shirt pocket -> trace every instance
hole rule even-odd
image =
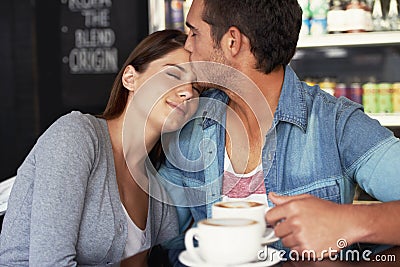
[[[308,184],[288,190],[279,193],[283,194],[281,195],[286,195],[290,196],[302,194],[309,194],[322,199],[331,201],[337,203],[341,203],[341,191],[339,182],[340,178],[336,177],[337,178],[330,178],[318,180]]]

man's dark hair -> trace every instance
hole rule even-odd
[[[203,0],[204,4],[203,20],[211,26],[211,34],[215,44],[219,46],[222,37],[232,25],[237,27],[243,34],[249,38],[251,46],[251,51],[254,55],[257,61],[256,68],[261,71],[267,74],[271,72],[279,65],[287,65],[293,57],[295,52],[302,21],[302,11],[297,0]]]

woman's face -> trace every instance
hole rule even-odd
[[[191,86],[196,77],[191,69],[189,61],[189,53],[182,48],[173,51],[161,58],[150,63],[146,71],[137,74],[135,81],[135,88],[133,96],[134,107],[146,117],[146,122],[150,129],[160,131],[161,133],[175,131],[182,127],[193,115],[197,109],[198,103],[199,92]]]

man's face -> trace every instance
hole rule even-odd
[[[209,24],[202,20],[202,15],[204,7],[203,0],[194,0],[189,11],[187,16],[186,23],[190,30],[188,36],[185,46],[185,49],[191,53],[190,58],[191,61],[211,61],[224,64],[229,65],[225,57],[221,48],[216,46],[213,41],[211,35],[211,29]]]

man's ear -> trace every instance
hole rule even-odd
[[[243,37],[241,32],[237,27],[233,26],[228,29],[228,30],[223,41],[225,42],[225,46],[226,50],[230,53],[232,57],[234,57],[240,52],[242,44],[243,44]]]
[[[122,80],[123,86],[129,90],[130,91],[134,91],[136,88],[136,81],[138,77],[138,74],[135,69],[132,65],[128,65],[125,69],[122,76]]]

